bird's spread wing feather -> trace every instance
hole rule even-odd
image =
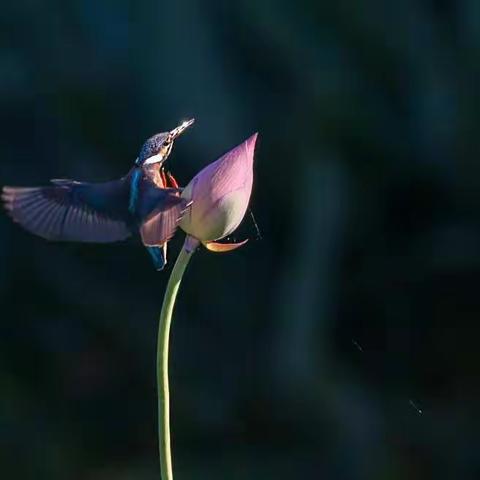
[[[4,187],[2,193],[2,199],[10,216],[27,230],[49,240],[96,242],[104,243],[125,240],[131,234],[126,214],[128,206],[128,185],[123,179],[115,181],[97,184],[76,182],[69,180],[56,179],[52,181],[53,186],[28,188],[14,187]]]
[[[140,227],[140,231],[143,243],[148,246],[162,245],[171,239],[177,229],[179,221],[192,203],[173,193],[169,193],[167,189],[163,189],[162,193],[159,189],[159,193],[163,194],[161,199],[159,199],[158,205],[145,219]]]

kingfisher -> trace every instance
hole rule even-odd
[[[176,180],[164,167],[164,163],[172,151],[174,140],[195,122],[193,118],[182,123],[172,130],[156,134],[145,141],[133,166],[126,175],[116,180],[100,183],[89,183],[66,179],[52,179],[49,186],[33,187],[3,187],[1,196],[8,214],[26,230],[47,240],[106,243],[121,241],[135,234],[139,234],[152,259],[154,267],[158,270],[162,270],[166,264],[167,243],[175,232],[179,221],[191,204],[180,196],[181,190]]]

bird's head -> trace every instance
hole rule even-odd
[[[164,132],[156,134],[148,139],[143,145],[140,151],[140,153],[136,161],[136,165],[141,167],[156,164],[162,164],[168,157],[171,152],[173,146],[174,140],[190,126],[194,123],[194,118],[181,123],[179,126],[168,132]]]

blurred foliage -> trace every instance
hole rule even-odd
[[[480,398],[478,333],[480,248],[479,189],[480,104],[479,99],[480,3],[476,0],[253,1],[176,0],[172,2],[111,0],[19,0],[2,5],[0,66],[1,184],[38,185],[55,176],[100,181],[126,173],[144,139],[193,115],[198,122],[178,143],[168,164],[184,185],[198,169],[259,130],[253,209],[263,238],[228,256],[199,251],[187,271],[174,321],[171,360],[174,460],[178,480],[207,479],[469,479],[480,478],[477,408]],[[0,466],[3,479],[146,480],[157,478],[154,365],[157,319],[168,272],[156,274],[138,240],[109,246],[47,243],[22,231],[3,215],[0,219]],[[257,237],[251,221],[247,218],[237,238]],[[170,247],[171,262],[182,242],[180,233]]]

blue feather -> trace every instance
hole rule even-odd
[[[136,169],[132,175],[131,184],[129,203],[129,209],[130,213],[135,214],[139,195],[139,185],[142,175],[141,169]]]
[[[161,270],[165,267],[166,263],[166,260],[163,247],[146,247],[150,255],[151,255],[154,266],[157,271]]]

